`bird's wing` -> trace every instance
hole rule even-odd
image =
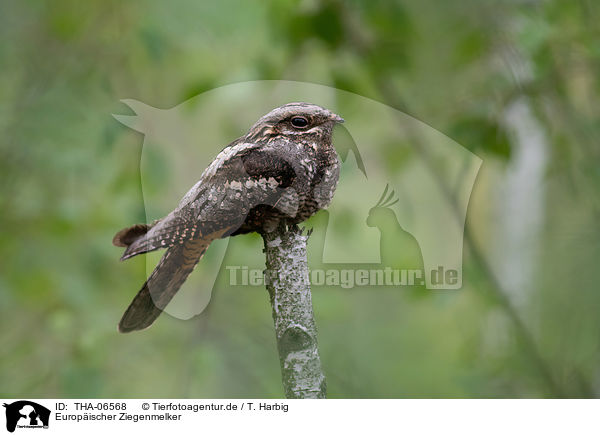
[[[224,223],[228,228],[228,234],[238,229],[251,209],[259,205],[269,205],[277,208],[285,214],[291,215],[295,213],[298,206],[297,196],[291,187],[296,175],[293,165],[277,147],[270,148],[253,146],[244,147],[245,143],[240,145],[239,151],[226,159],[208,168],[202,191],[197,197],[198,218],[202,222],[218,221]]]
[[[114,239],[123,244],[129,241],[127,235],[136,238],[129,246],[123,258],[167,246],[167,251],[126,311],[119,324],[119,331],[126,332],[144,329],[150,326],[174,296],[200,259],[212,241],[235,232],[243,223],[249,210],[258,205],[265,204],[278,207],[284,202],[293,208],[294,192],[289,187],[295,176],[292,166],[275,152],[245,148],[225,159],[203,176],[201,181],[186,196],[178,208],[168,216],[147,229],[143,226],[135,226],[118,234]]]
[[[247,143],[238,143],[224,149],[204,172],[200,180],[184,197],[177,208],[164,218],[150,225],[137,225],[120,231],[113,240],[114,245],[126,247],[122,260],[147,252],[162,248],[168,248],[191,239],[200,238],[207,241],[215,239],[214,234],[221,234],[221,237],[232,234],[241,226],[250,210],[260,204],[270,205],[277,208],[285,214],[294,215],[298,205],[298,197],[290,186],[296,175],[291,163],[275,148],[266,148]]]

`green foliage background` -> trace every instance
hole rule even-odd
[[[240,81],[270,79],[305,81],[338,87],[388,104],[428,123],[485,159],[467,217],[468,242],[465,246],[464,289],[457,291],[436,291],[420,297],[392,289],[320,289],[313,294],[322,356],[331,398],[448,397],[588,397],[600,395],[599,189],[600,183],[600,26],[600,6],[591,0],[503,1],[498,0],[426,1],[226,1],[222,2],[3,1],[0,13],[0,397],[282,397],[280,375],[267,292],[263,289],[226,289],[219,293],[207,314],[185,322],[164,315],[149,332],[120,336],[115,329],[120,316],[144,278],[144,260],[118,263],[119,250],[109,244],[116,229],[145,219],[138,168],[143,137],[115,122],[110,113],[122,113],[121,98],[132,98],[167,109],[205,90]],[[502,121],[505,109],[518,98],[525,98],[549,143],[543,181],[543,212],[535,249],[537,259],[525,306],[514,303],[490,268],[490,253],[499,234],[501,204],[493,203],[495,184],[516,159],[515,140]],[[256,255],[261,241],[251,235],[239,244],[247,255]],[[391,164],[401,166],[405,156],[392,154]]]

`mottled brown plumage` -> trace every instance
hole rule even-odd
[[[149,225],[139,224],[122,230],[115,235],[113,244],[126,248],[121,260],[162,248],[167,251],[125,313],[119,325],[119,331],[126,332],[148,328],[169,302],[191,272],[212,241],[219,238],[252,232],[264,233],[273,230],[281,220],[293,224],[303,221],[330,203],[337,184],[339,173],[338,157],[331,142],[332,129],[335,124],[343,121],[339,116],[318,106],[306,103],[290,103],[273,110],[258,120],[247,133],[223,149],[181,201],[177,208],[167,216]]]

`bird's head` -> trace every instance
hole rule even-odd
[[[330,139],[334,124],[345,122],[342,117],[320,106],[308,103],[300,102],[293,103],[289,103],[274,109],[259,119],[251,128],[248,133],[248,138],[252,140],[258,140],[278,136],[284,136],[295,140],[314,137],[322,139]]]

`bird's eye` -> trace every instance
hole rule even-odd
[[[299,117],[294,117],[291,119],[291,123],[293,127],[298,128],[304,128],[308,126],[308,121],[306,118],[297,116]]]

